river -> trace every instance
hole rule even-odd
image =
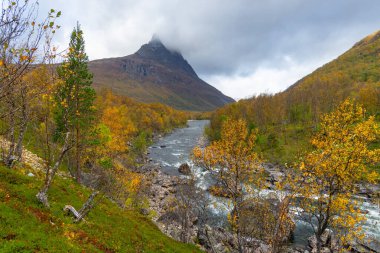
[[[205,138],[203,134],[205,126],[210,122],[207,120],[189,120],[187,126],[188,127],[178,129],[167,135],[161,138],[153,145],[149,149],[149,158],[155,163],[160,164],[162,171],[170,175],[183,176],[178,171],[178,167],[184,163],[188,163],[192,168],[192,170],[197,180],[197,186],[205,190],[214,183],[214,181],[209,172],[206,171],[193,165],[190,156],[192,150],[196,145],[205,145]],[[380,210],[378,205],[374,205],[367,199],[363,199],[363,204],[362,209],[366,211],[367,220],[364,225],[365,233],[376,240],[380,242]],[[225,216],[230,208],[228,207],[228,203],[225,199],[209,196],[214,203],[211,208],[216,221],[219,219],[222,225]],[[296,222],[296,228],[294,236],[294,244],[298,246],[306,245],[307,239],[311,234],[310,227],[306,224],[298,220]]]

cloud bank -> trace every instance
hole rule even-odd
[[[158,34],[162,41],[170,48],[179,50],[194,68],[200,77],[226,94],[238,99],[262,92],[277,92],[285,89],[296,81],[328,61],[332,60],[348,49],[357,41],[380,28],[380,5],[377,1],[367,0],[337,0],[333,1],[323,0],[265,0],[210,0],[206,1],[198,0],[189,1],[171,0],[141,0],[137,1],[125,0],[95,0],[87,1],[65,0],[47,1],[40,1],[42,12],[52,8],[62,11],[62,17],[58,22],[63,26],[55,40],[62,50],[67,46],[70,32],[79,20],[85,35],[87,51],[90,59],[94,59],[123,56],[134,53],[143,44],[148,42],[153,34]]]

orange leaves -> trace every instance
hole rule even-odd
[[[178,127],[186,122],[187,116],[186,114],[175,110],[167,106],[159,104],[144,104],[136,102],[128,98],[114,95],[111,91],[102,91],[98,97],[96,104],[102,113],[101,122],[110,129],[112,140],[112,145],[115,150],[122,151],[122,150],[127,151],[128,147],[126,146],[128,142],[133,142],[140,132],[150,133],[161,133],[166,132],[174,127]]]
[[[132,179],[130,182],[130,188],[133,189],[138,189],[141,183],[141,177],[138,175],[133,178]]]
[[[125,152],[128,150],[127,142],[131,141],[132,137],[136,134],[137,130],[133,123],[128,116],[128,109],[124,106],[112,106],[104,109],[102,115],[101,122],[105,125],[110,129],[110,141],[106,144],[110,152],[120,153]]]
[[[19,58],[21,62],[28,61],[29,57],[25,55],[20,55]]]
[[[186,114],[171,109],[167,106],[156,104],[142,104],[125,97],[114,95],[110,90],[103,90],[98,93],[95,105],[99,113],[99,121],[97,127],[97,136],[96,140],[97,144],[92,151],[98,164],[107,173],[109,173],[114,180],[111,187],[121,200],[125,201],[126,206],[134,206],[142,204],[144,199],[141,196],[142,188],[145,187],[146,182],[140,174],[131,172],[128,168],[129,164],[134,164],[136,160],[136,156],[140,156],[146,149],[153,133],[162,133],[170,129],[186,122]]]

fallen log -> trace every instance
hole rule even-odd
[[[73,206],[69,205],[65,205],[64,209],[63,210],[66,214],[70,214],[71,213],[75,218],[75,220],[79,220],[82,219],[82,216]]]
[[[85,203],[84,203],[82,207],[78,212],[73,206],[69,205],[65,205],[63,211],[69,214],[70,212],[74,215],[76,224],[82,220],[84,220],[84,218],[90,211],[94,206],[94,199],[98,194],[99,193],[98,191],[94,191],[89,197]]]

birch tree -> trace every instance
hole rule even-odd
[[[321,119],[320,131],[310,140],[315,149],[307,155],[299,165],[299,170],[302,177],[302,185],[299,189],[302,196],[301,206],[304,211],[304,217],[311,225],[316,236],[318,252],[329,245],[323,245],[322,236],[328,228],[332,229],[342,245],[346,245],[353,240],[363,236],[360,224],[365,218],[358,207],[360,203],[352,197],[356,190],[355,185],[362,182],[375,183],[379,176],[371,167],[379,163],[380,149],[370,149],[368,145],[379,137],[379,128],[373,116],[365,119],[365,110],[360,106],[354,104],[352,100],[347,99],[338,106],[336,110],[328,114],[323,115]]]
[[[233,232],[237,235],[239,253],[244,251],[244,246],[241,223],[240,222],[244,201],[244,192],[256,188],[260,188],[262,183],[263,169],[258,154],[253,151],[256,139],[256,130],[249,131],[246,122],[241,120],[226,120],[222,126],[221,135],[221,139],[212,143],[207,147],[202,150],[200,147],[196,147],[193,151],[194,160],[196,164],[205,168],[214,174],[216,178],[221,185],[221,190],[226,191],[232,202],[233,211],[228,218]]]
[[[61,15],[61,12],[57,12],[52,8],[46,16],[42,18],[38,16],[38,1],[7,0],[2,2],[2,9],[0,23],[0,117],[6,121],[3,133],[11,145],[2,148],[8,150],[2,159],[8,167],[12,166],[14,161],[20,160],[22,151],[22,144],[27,127],[31,119],[29,107],[35,96],[32,96],[33,89],[29,86],[31,82],[25,82],[24,77],[38,64],[43,64],[48,62],[54,55],[54,51],[51,46],[51,39],[59,26],[55,24],[55,20]]]

